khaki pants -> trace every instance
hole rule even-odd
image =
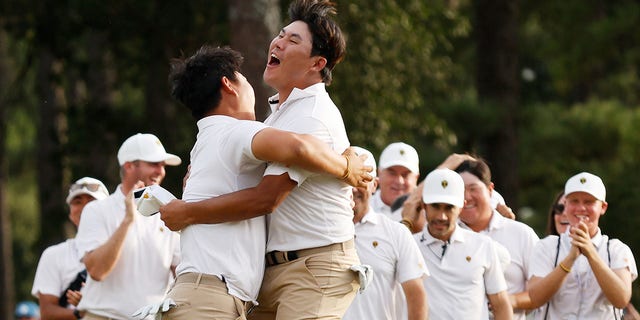
[[[85,320],[115,320],[115,319],[102,316],[98,315],[88,312],[86,312],[83,318],[82,316],[82,319]]]
[[[236,297],[229,294],[225,283],[216,276],[196,273],[186,273],[178,276],[174,285],[167,295],[176,302],[176,307],[172,308],[167,312],[163,314],[162,320],[175,319],[182,319],[186,320],[201,319],[232,320],[246,320],[246,309],[248,304]]]
[[[300,253],[307,250],[299,250],[299,259],[267,267],[258,299],[259,305],[247,316],[251,320],[264,320],[268,319],[287,320],[314,319],[341,319],[345,312],[352,302],[359,287],[357,274],[349,269],[352,265],[360,263],[351,239],[349,246],[318,253],[318,248],[310,250],[312,254]]]

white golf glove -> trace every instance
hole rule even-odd
[[[142,320],[147,318],[148,316],[153,315],[155,320],[160,320],[162,317],[162,313],[167,311],[171,308],[176,306],[176,304],[171,298],[167,298],[162,301],[158,303],[148,305],[141,308],[136,311],[132,316],[135,320]]]
[[[373,279],[373,268],[369,265],[361,264],[363,265],[354,265],[350,267],[350,271],[351,270],[358,273],[359,277],[359,282],[360,286],[359,293],[361,293],[366,289]]]

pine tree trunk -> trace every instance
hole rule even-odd
[[[62,147],[60,137],[60,126],[62,114],[56,93],[56,85],[53,81],[54,70],[53,72],[54,57],[49,48],[41,46],[38,57],[38,68],[36,78],[36,85],[39,102],[38,108],[37,149],[37,168],[38,196],[40,208],[40,226],[41,234],[38,252],[42,252],[46,247],[64,240],[64,224],[67,219],[66,209],[64,205],[62,190],[63,183],[62,174]]]
[[[230,42],[232,48],[242,53],[244,57],[243,72],[254,89],[256,97],[256,117],[263,121],[270,112],[267,99],[276,92],[269,88],[264,82],[262,77],[267,61],[268,47],[271,40],[277,33],[281,25],[279,1],[275,0],[229,0],[229,13],[231,36]]]
[[[498,125],[493,135],[488,137],[484,143],[487,151],[486,157],[491,168],[496,189],[502,194],[509,205],[516,206],[518,186],[517,138],[515,125],[518,113],[519,97],[518,56],[518,1],[506,0],[475,0],[477,52],[477,84],[478,96],[482,105],[492,108],[492,112],[498,119]]]
[[[12,232],[10,215],[7,204],[7,160],[6,150],[7,122],[7,106],[4,99],[0,98],[0,302],[0,318],[5,319],[13,319],[13,310],[11,307],[15,302],[15,292],[12,246]],[[6,88],[9,81],[6,61],[7,57],[6,50],[7,38],[4,32],[0,31],[0,97],[4,97]]]

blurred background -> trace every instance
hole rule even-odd
[[[337,0],[338,19],[348,39],[347,58],[334,69],[334,83],[327,89],[341,110],[352,144],[369,148],[376,156],[390,142],[403,141],[414,146],[420,154],[422,178],[452,152],[476,154],[486,159],[492,168],[494,184],[519,217],[543,236],[548,209],[567,178],[580,171],[589,171],[602,177],[607,187],[609,209],[600,224],[604,232],[627,243],[637,256],[640,248],[640,207],[640,108],[640,32],[640,5],[639,1],[569,0],[562,1],[468,0]],[[10,319],[16,300],[32,299],[29,294],[38,259],[44,248],[73,235],[64,200],[71,182],[85,175],[102,179],[112,192],[119,181],[116,151],[124,139],[140,131],[159,136],[168,152],[180,155],[184,161],[180,167],[168,167],[164,185],[178,196],[197,129],[188,110],[170,99],[167,79],[170,58],[191,54],[203,44],[229,45],[245,55],[244,73],[255,88],[258,119],[267,116],[267,97],[274,93],[261,82],[269,43],[284,24],[289,1],[265,0],[135,0],[96,1],[92,0],[0,0],[0,260],[0,318]],[[640,304],[637,281],[632,302]]]

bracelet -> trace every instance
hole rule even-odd
[[[559,266],[564,272],[569,273],[571,272],[571,268],[569,268],[565,266],[561,263],[559,263]]]
[[[401,223],[407,227],[412,233],[413,231],[413,223],[410,221],[406,219],[402,219],[400,223]]]
[[[344,155],[343,155],[346,160],[347,163],[346,168],[344,174],[340,177],[340,181],[341,180],[345,181],[350,175],[350,161],[348,156]]]

